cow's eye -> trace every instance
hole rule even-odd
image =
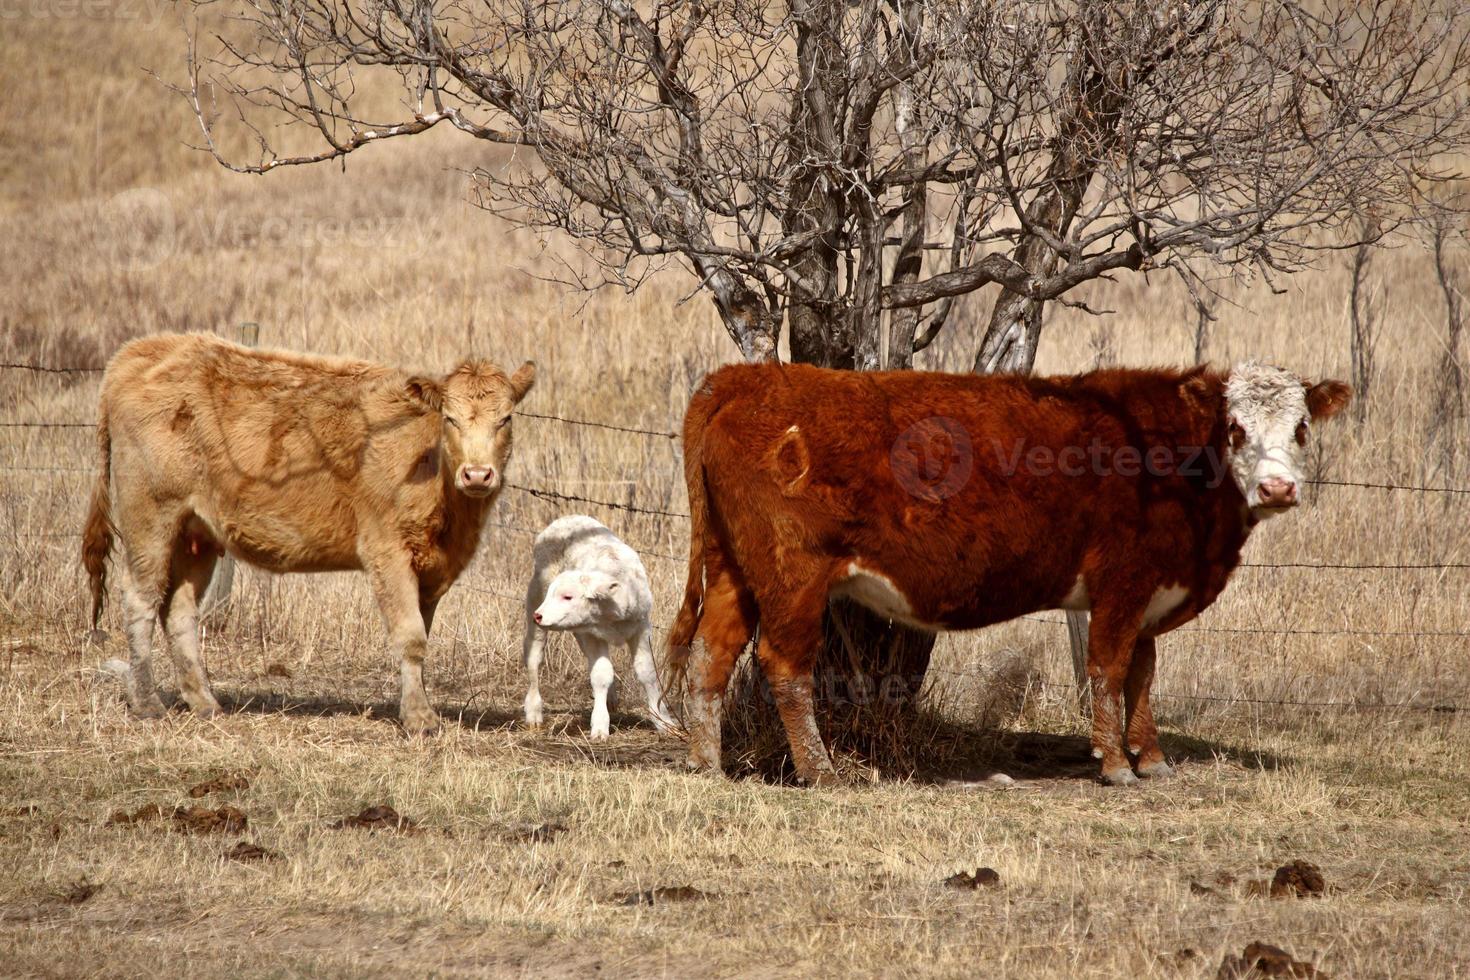
[[[498,420],[496,426],[497,430],[506,426],[511,420],[511,415],[507,415]]]
[[[567,594],[569,595],[562,595],[561,598],[564,601],[571,602],[574,596]]]
[[[456,429],[462,428],[462,424],[458,419],[446,415],[443,420],[450,426]]]
[[[1246,439],[1245,429],[1233,418],[1230,418],[1228,426],[1228,433],[1230,444],[1233,449],[1238,450],[1244,446]]]
[[[1298,445],[1305,446],[1308,440],[1309,432],[1308,423],[1304,420],[1298,423],[1295,432],[1295,438]]]

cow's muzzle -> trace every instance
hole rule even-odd
[[[1296,506],[1299,502],[1297,485],[1294,481],[1279,477],[1268,477],[1260,481],[1257,487],[1255,506],[1265,509],[1280,510]]]
[[[471,496],[486,496],[493,492],[499,485],[499,475],[493,467],[485,466],[466,466],[460,468],[456,481],[459,490]]]

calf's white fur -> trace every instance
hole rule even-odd
[[[571,632],[587,658],[594,703],[591,716],[590,738],[603,740],[609,736],[608,693],[615,677],[610,655],[612,647],[624,644],[633,656],[634,673],[645,692],[651,717],[660,731],[671,731],[676,724],[666,709],[653,657],[651,637],[652,595],[646,571],[637,553],[606,527],[591,517],[576,515],[556,519],[537,536],[533,545],[534,569],[527,589],[523,663],[530,683],[523,706],[526,723],[538,726],[543,720],[543,704],[538,685],[546,630]]]

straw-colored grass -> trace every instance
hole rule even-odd
[[[429,669],[430,696],[454,724],[430,742],[406,742],[390,722],[397,685],[366,584],[355,576],[273,577],[244,570],[204,649],[217,691],[232,709],[216,720],[133,721],[94,665],[124,651],[113,608],[102,645],[86,644],[86,590],[76,542],[95,459],[88,429],[0,428],[0,973],[50,975],[228,971],[239,974],[920,974],[1212,976],[1223,955],[1264,939],[1343,977],[1449,976],[1470,973],[1467,684],[1470,650],[1465,637],[1271,631],[1460,632],[1470,623],[1470,571],[1245,568],[1198,627],[1163,640],[1158,706],[1179,779],[1120,792],[1093,784],[1060,625],[1027,621],[939,641],[931,697],[945,719],[946,776],[817,792],[684,774],[681,745],[625,713],[603,747],[583,737],[589,695],[573,645],[555,642],[544,688],[554,725],[540,733],[518,727],[520,603],[532,531],[574,507],[507,492],[480,557],[439,609]],[[573,293],[549,281],[575,253],[508,227],[468,206],[461,169],[501,160],[447,132],[358,155],[349,167],[232,178],[187,148],[188,112],[137,71],[142,64],[177,73],[178,29],[167,18],[7,20],[0,71],[0,360],[97,367],[124,338],[159,330],[260,328],[261,342],[443,370],[469,352],[542,366],[527,411],[672,430],[695,379],[734,354],[706,302],[675,269],[634,295]],[[1358,481],[1470,486],[1465,425],[1453,428],[1451,460],[1429,438],[1444,317],[1428,256],[1406,247],[1377,260],[1388,303],[1368,421],[1322,427],[1324,476]],[[1322,487],[1305,508],[1258,531],[1245,556],[1254,563],[1433,563],[1470,561],[1470,496]],[[674,440],[521,418],[512,481],[657,509],[684,509]],[[1289,282],[1285,296],[1242,283],[1215,328],[1209,353],[1219,364],[1254,356],[1315,375],[1347,372],[1346,273],[1342,258]],[[1164,277],[1133,277],[1089,297],[1121,312],[1099,319],[1058,309],[1044,333],[1042,370],[1084,370],[1108,333],[1120,363],[1182,363],[1191,355],[1193,310]],[[91,421],[97,378],[0,371],[0,421]],[[666,625],[684,575],[682,522],[590,508],[644,553]],[[107,826],[110,813],[152,804],[234,803],[250,820],[241,835],[183,835],[167,820]],[[1322,898],[1272,901],[1248,887],[1294,857],[1318,863],[1330,887]],[[424,828],[418,835],[331,829],[333,819],[387,802]],[[974,318],[955,323],[925,366],[961,369],[976,342]],[[710,897],[664,907],[623,907],[618,895],[684,884]],[[187,787],[219,771],[246,774],[250,788],[192,801]],[[982,864],[1000,872],[998,888],[956,892],[939,881]],[[248,865],[221,857],[240,838],[282,857]],[[1381,710],[1283,706],[1269,701],[1414,704]],[[545,842],[518,839],[542,823],[566,826]],[[1023,702],[1000,677],[1033,681]],[[983,780],[997,770],[1018,778],[1013,790]]]

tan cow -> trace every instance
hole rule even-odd
[[[195,712],[207,716],[219,709],[199,657],[196,606],[223,551],[271,572],[366,571],[401,665],[401,719],[408,732],[430,732],[439,726],[422,684],[422,665],[435,606],[471,559],[512,450],[512,411],[534,383],[535,365],[529,361],[509,376],[490,362],[466,361],[442,380],[413,376],[377,364],[278,351],[257,351],[201,334],[152,336],[125,345],[111,361],[103,378],[97,434],[101,468],[84,534],[82,559],[92,581],[94,626],[100,616],[113,531],[122,539],[126,558],[125,616],[130,652],[128,699],[135,714],[156,718],[164,711],[151,674],[153,620],[166,628],[184,699]]]

